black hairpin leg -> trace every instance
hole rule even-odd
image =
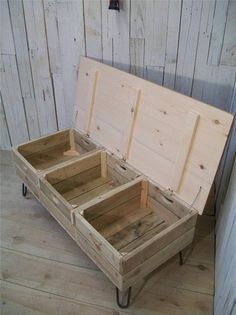
[[[117,304],[120,308],[125,309],[123,308],[128,308],[130,304],[131,292],[132,287],[129,287],[127,296],[127,300],[126,304],[121,304],[120,302],[119,291],[119,290],[116,286],[116,294]]]
[[[26,187],[24,183],[22,183],[22,195],[25,197],[27,194],[27,185]]]
[[[183,255],[181,250],[179,253],[179,264],[182,265],[183,265]]]

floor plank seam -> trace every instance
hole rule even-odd
[[[83,304],[85,305],[98,307],[106,309],[115,310],[120,310],[119,307],[113,306],[115,307],[100,305],[102,304],[97,304],[86,302],[83,300],[81,300],[66,296],[54,293],[54,292],[47,291],[36,288],[34,288],[15,282],[7,280],[0,279],[0,281],[21,287],[27,288],[27,289],[36,291],[52,295],[56,297],[57,297],[73,301],[78,304]],[[122,312],[124,312],[128,314],[130,314],[130,311],[128,310],[122,310]],[[115,302],[114,303],[115,305]],[[132,313],[132,310],[131,311]]]
[[[12,252],[19,253],[17,254],[22,254],[28,256],[34,257],[35,259],[37,258],[48,261],[54,262],[59,264],[66,265],[73,267],[75,267],[79,269],[85,269],[89,271],[99,272],[99,273],[103,274],[99,269],[95,269],[89,268],[83,266],[83,267],[74,264],[66,263],[68,262],[63,262],[56,260],[40,256],[33,254],[31,254],[27,252],[16,250],[8,247],[2,246],[0,246],[0,249],[6,250]]]

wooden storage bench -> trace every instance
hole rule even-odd
[[[193,241],[197,215],[203,212],[223,152],[233,119],[232,115],[198,101],[87,58],[81,58],[76,89],[75,108],[73,123],[73,128],[20,146],[13,150],[18,174],[54,217],[77,243],[116,286],[117,302],[121,308],[129,305],[132,285],[179,252],[181,257],[181,250]],[[120,303],[119,292],[128,292],[127,303]]]
[[[62,163],[69,161],[77,160],[81,156],[96,149],[96,145],[86,136],[73,129],[68,129],[66,130],[60,131],[33,141],[20,145],[12,150],[16,166],[17,173],[22,180],[30,189],[38,199],[39,196],[38,175]],[[23,193],[25,193],[25,189],[23,187]]]
[[[192,242],[194,233],[197,216],[197,211],[192,209],[186,208],[174,200],[168,198],[157,189],[154,185],[143,179],[137,179],[136,182],[128,187],[122,188],[117,192],[111,192],[109,196],[104,196],[102,200],[96,199],[85,205],[77,208],[73,212],[78,242],[88,255],[94,260],[92,252],[96,251],[99,257],[96,257],[95,261],[100,260],[101,267],[104,271],[121,291],[123,291],[130,287],[141,278],[148,274],[168,259],[180,251]],[[81,238],[86,241],[80,242]]]

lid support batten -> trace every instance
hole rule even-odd
[[[135,104],[133,110],[132,115],[133,113],[133,115],[130,128],[128,135],[128,139],[126,152],[125,152],[124,156],[124,160],[127,160],[129,157],[131,147],[133,136],[134,131],[136,122],[137,116],[141,101],[141,98],[142,92],[140,88],[137,92]]]
[[[171,189],[177,192],[180,190],[181,184],[183,177],[184,172],[187,162],[192,146],[194,137],[196,133],[197,128],[200,116],[198,113],[192,111],[188,113],[184,130],[183,131],[183,136],[180,150],[177,156],[177,159],[175,165],[174,172],[172,180]]]
[[[87,131],[86,129],[87,134],[90,134],[92,122],[94,108],[95,104],[95,100],[97,87],[98,75],[98,71],[95,72],[95,73],[93,85],[92,95],[90,104],[89,108],[88,119]]]

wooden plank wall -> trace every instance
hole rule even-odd
[[[47,134],[55,130],[71,126],[72,120],[74,90],[80,55],[86,55],[134,74],[229,111],[233,111],[236,106],[233,91],[235,85],[236,61],[236,0],[122,0],[120,13],[108,10],[108,0],[1,0],[1,106],[0,110],[1,128],[1,149]]]
[[[1,130],[0,149],[8,149],[12,146],[72,125],[73,105],[76,78],[80,55],[85,55],[198,99],[233,113],[236,113],[236,31],[236,0],[121,0],[121,12],[108,10],[108,0],[1,0],[1,25],[0,29],[1,51],[0,71],[1,76],[0,115]],[[235,141],[231,140],[227,156],[218,175],[217,182],[228,181],[236,146]],[[225,192],[224,184],[217,192],[217,199],[219,205]]]
[[[108,11],[108,0],[1,0],[1,93],[0,104],[1,138],[0,149],[6,149],[13,145],[71,126],[76,75],[81,54],[88,56],[203,101],[231,112],[236,112],[235,90],[236,58],[236,0],[121,0],[121,12]]]
[[[75,85],[80,55],[85,55],[175,90],[235,114],[236,112],[236,0],[122,0],[120,13],[108,10],[108,0],[1,0],[0,34],[1,58],[0,64],[1,82],[0,109],[0,149],[8,149],[13,145],[71,126]],[[236,122],[232,131],[232,136],[218,176],[217,203],[220,205],[226,190],[236,150]],[[225,223],[221,219],[218,229],[218,239],[227,242],[228,227],[222,228]],[[220,310],[222,300],[220,288],[216,294],[216,307]],[[225,255],[224,245],[218,241],[218,255]],[[231,276],[220,274],[218,282],[221,289],[224,282],[221,278]],[[222,263],[218,257],[218,266]],[[219,310],[217,314],[224,314]]]
[[[219,213],[216,228],[216,266],[215,273],[216,271],[215,280],[215,301],[214,306],[215,310],[214,315],[232,315],[236,314],[236,268],[235,270],[236,262],[236,192],[236,158],[235,160],[233,170],[224,204]]]

